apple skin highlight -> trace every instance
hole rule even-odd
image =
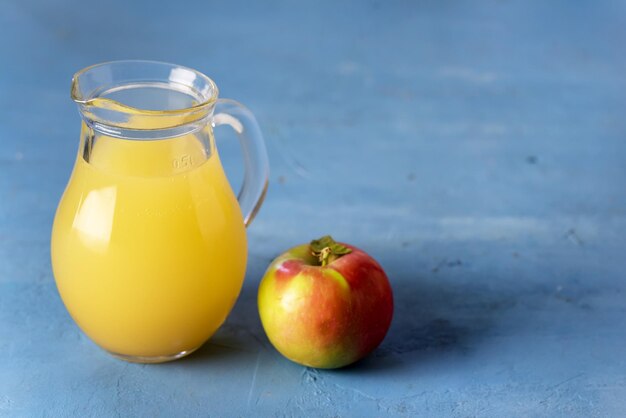
[[[264,329],[274,347],[287,358],[297,363],[316,368],[336,368],[348,365],[366,356],[382,342],[389,328],[393,314],[393,299],[391,287],[385,272],[375,260],[363,251],[353,246],[341,243],[353,251],[336,259],[325,266],[319,266],[308,244],[292,248],[274,260],[268,268],[260,285],[258,295],[259,312]]]

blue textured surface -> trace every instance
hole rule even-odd
[[[3,0],[0,4],[0,402],[0,416],[359,416],[624,416],[626,412],[626,233],[626,6],[623,2],[429,1],[354,2],[126,1],[104,2],[24,0]],[[244,290],[226,325],[197,354],[170,364],[148,366],[123,363],[108,356],[82,335],[65,310],[54,285],[49,259],[49,237],[54,211],[70,172],[78,143],[79,117],[69,97],[69,80],[74,71],[94,63],[123,58],[157,59],[191,66],[213,77],[223,96],[241,100],[257,114],[268,143],[272,168],[270,192],[260,214],[249,230],[250,260]],[[288,362],[272,349],[262,331],[255,305],[257,284],[268,262],[285,248],[329,232],[370,252],[388,272],[396,295],[395,319],[387,339],[371,357],[352,367],[337,371],[316,371]],[[237,145],[230,132],[220,130],[219,148],[233,182],[241,178]]]

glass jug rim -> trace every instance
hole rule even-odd
[[[160,115],[169,114],[177,114],[191,112],[204,108],[212,104],[217,100],[218,94],[218,90],[217,86],[213,80],[201,72],[192,68],[185,66],[167,62],[154,60],[147,60],[132,59],[128,60],[112,60],[99,63],[88,66],[76,72],[72,77],[71,90],[71,97],[74,102],[80,105],[93,105],[96,98],[105,101],[111,106],[121,109],[148,114],[156,114]],[[202,100],[191,106],[183,107],[175,109],[147,109],[126,104],[114,99],[106,98],[102,98],[92,90],[89,94],[85,94],[81,89],[80,82],[84,77],[97,70],[109,67],[110,68],[129,65],[138,65],[148,67],[164,67],[173,70],[179,70],[193,74],[199,79],[203,81],[208,87],[209,94],[200,96]],[[167,81],[172,80],[163,78],[162,81]]]
[[[114,137],[126,139],[162,139],[179,135],[201,128],[207,124],[217,102],[218,89],[213,80],[195,69],[167,62],[144,60],[119,60],[95,64],[78,71],[72,79],[71,98],[78,106],[82,119],[90,128]]]

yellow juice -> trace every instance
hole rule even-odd
[[[239,294],[245,273],[247,250],[244,224],[238,203],[225,176],[216,149],[208,154],[195,136],[190,135],[172,139],[152,141],[132,141],[102,137],[93,145],[89,163],[79,154],[72,176],[56,214],[51,245],[53,268],[59,292],[70,313],[84,332],[100,346],[113,353],[144,357],[168,356],[197,348],[209,338],[224,321]]]

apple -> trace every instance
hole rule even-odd
[[[260,284],[258,294],[258,308],[263,327],[272,345],[283,355],[296,363],[316,368],[339,368],[357,361],[372,352],[383,340],[389,328],[393,313],[393,297],[389,280],[380,265],[370,256],[363,251],[351,245],[336,242],[328,235],[310,243],[294,247],[277,257],[269,266]]]

